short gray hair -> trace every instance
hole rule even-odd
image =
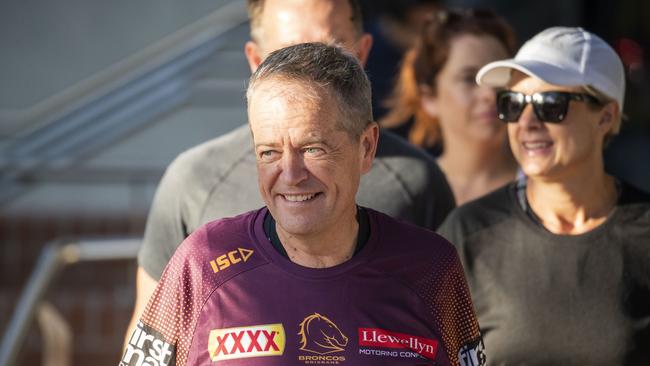
[[[342,119],[341,127],[354,137],[360,136],[363,131],[373,120],[372,111],[370,82],[358,60],[342,48],[321,43],[302,43],[277,50],[271,53],[258,68],[250,79],[247,91],[247,98],[250,104],[252,94],[256,86],[264,80],[273,79],[302,82],[310,86],[314,86],[330,93],[336,99]]]

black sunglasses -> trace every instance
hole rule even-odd
[[[535,93],[531,95],[527,95],[519,92],[510,91],[506,91],[497,92],[497,106],[498,118],[505,122],[517,122],[526,105],[529,103],[533,104],[534,113],[540,121],[552,123],[559,123],[565,118],[568,110],[568,105],[571,100],[578,101],[585,101],[598,105],[602,104],[598,99],[588,94],[553,91]]]

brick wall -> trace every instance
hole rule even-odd
[[[73,365],[117,365],[126,326],[133,306],[136,263],[135,259],[131,260],[79,263],[71,265],[58,275],[46,296],[46,300],[52,303],[68,322],[72,330]],[[105,217],[89,216],[67,217],[0,217],[0,330],[3,335],[21,291],[33,268],[41,250],[48,241],[59,238],[88,237],[141,236],[146,218],[142,216],[122,217]],[[22,348],[18,365],[42,365],[43,344],[38,326],[34,323]]]

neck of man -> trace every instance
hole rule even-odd
[[[481,196],[516,178],[517,164],[506,141],[487,144],[482,144],[471,141],[464,140],[457,138],[445,138],[444,149],[442,154],[438,160],[439,165],[444,172],[450,184],[458,205]]]
[[[277,221],[275,225],[278,236],[291,261],[302,266],[310,268],[326,268],[335,266],[345,262],[352,258],[356,248],[357,240],[359,233],[359,224],[357,220],[356,205],[354,205],[351,210],[347,210],[346,214],[342,215],[330,226],[326,230],[307,234],[293,234],[284,230]]]
[[[615,179],[604,172],[602,158],[591,163],[585,164],[580,167],[565,169],[566,174],[561,174],[551,177],[529,177],[526,189],[526,194],[530,207],[546,229],[556,234],[571,235],[578,235],[589,231],[604,223],[616,204],[618,197]]]

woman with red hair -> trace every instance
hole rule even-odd
[[[509,57],[514,53],[515,37],[511,27],[502,19],[491,12],[483,10],[444,11],[437,11],[426,24],[420,38],[415,45],[405,56],[398,81],[392,98],[388,103],[392,109],[380,123],[403,135],[407,135],[410,142],[425,149],[438,158],[438,163],[446,175],[458,204],[477,198],[515,179],[517,172],[517,166],[508,146],[505,126],[498,120],[495,105],[495,93],[491,88],[478,86],[475,82],[476,73],[484,65],[495,60]]]

